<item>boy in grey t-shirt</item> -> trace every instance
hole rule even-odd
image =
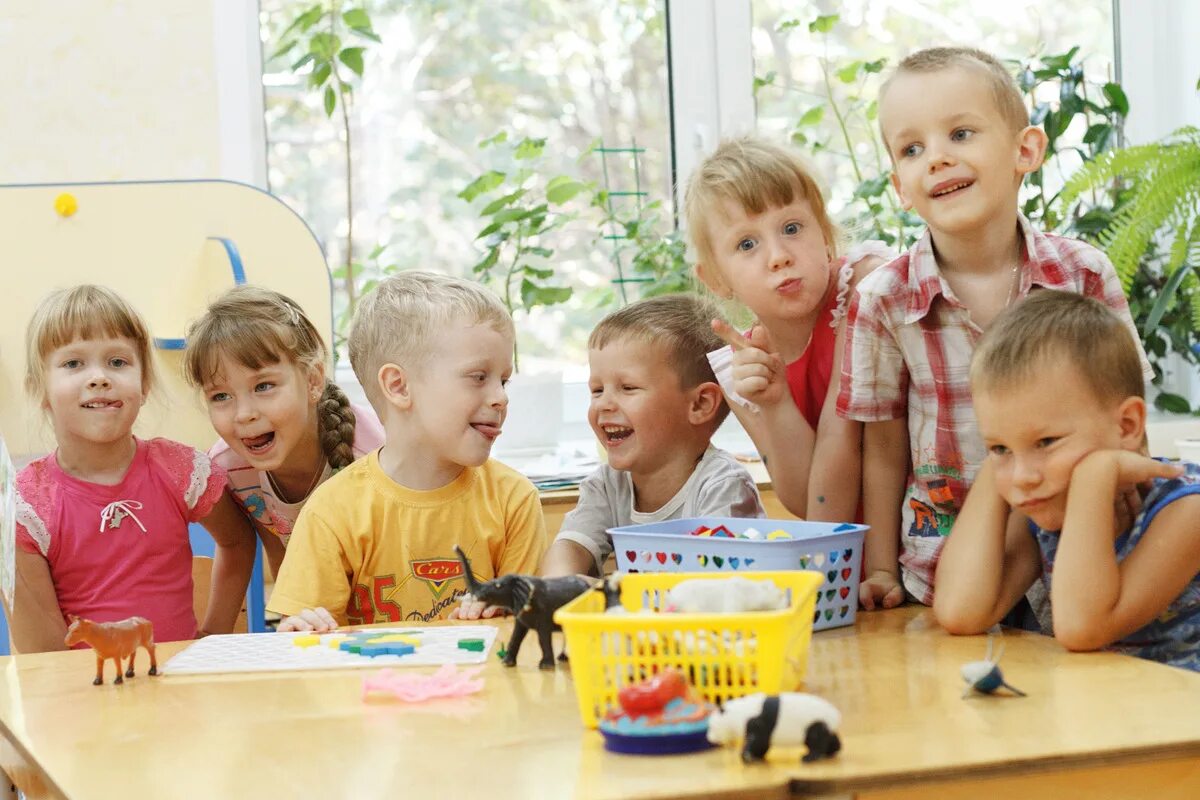
[[[608,453],[608,461],[582,483],[577,507],[567,515],[543,562],[542,575],[598,574],[613,545],[607,531],[610,527],[695,516],[756,517],[765,516],[755,484],[747,471],[732,456],[711,446],[710,439],[729,411],[706,355],[723,344],[710,327],[716,313],[712,305],[694,295],[673,295],[642,300],[605,317],[589,337],[590,388],[592,397],[588,418],[595,435]]]

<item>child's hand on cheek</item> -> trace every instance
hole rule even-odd
[[[1089,453],[1075,468],[1072,479],[1078,474],[1086,474],[1090,476],[1108,475],[1115,479],[1118,489],[1127,490],[1157,478],[1168,479],[1178,477],[1184,473],[1182,464],[1159,461],[1136,452],[1123,450],[1102,450]]]
[[[732,370],[735,391],[745,399],[761,406],[771,406],[788,397],[786,366],[775,350],[766,329],[757,323],[751,330],[748,336],[744,336],[723,320],[713,320],[712,329],[733,349]]]

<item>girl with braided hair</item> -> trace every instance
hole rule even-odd
[[[237,286],[218,298],[188,330],[184,367],[188,381],[202,390],[212,424],[221,438],[208,455],[228,472],[230,492],[257,529],[273,573],[277,574],[294,523],[307,498],[318,485],[362,455],[383,445],[384,432],[372,408],[350,403],[343,391],[325,375],[329,352],[315,327],[296,302],[280,293],[258,286]]]

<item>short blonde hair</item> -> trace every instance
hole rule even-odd
[[[377,374],[383,364],[394,363],[407,369],[420,369],[430,355],[431,345],[441,330],[454,321],[464,320],[473,325],[485,325],[510,336],[516,335],[512,318],[495,294],[479,284],[468,280],[422,271],[406,271],[387,277],[358,302],[348,342],[350,360],[357,378],[382,418],[384,411],[379,393]]]
[[[1144,397],[1144,381],[1138,345],[1125,323],[1107,306],[1095,299],[1074,293],[1039,288],[996,319],[982,337],[971,362],[970,377],[973,391],[996,391],[1020,385],[1058,363],[1072,365],[1086,381],[1098,401],[1102,403],[1119,403],[1127,397]]]
[[[712,303],[695,294],[676,294],[650,298],[633,303],[604,317],[593,330],[588,339],[588,349],[602,349],[612,343],[632,340],[662,346],[682,389],[690,389],[703,383],[718,382],[706,354],[725,345],[712,329],[711,322],[721,315]],[[728,407],[723,401],[714,422],[719,425],[728,413]]]
[[[709,228],[719,213],[719,204],[726,201],[736,204],[749,214],[758,214],[802,200],[810,207],[832,256],[837,256],[837,230],[827,212],[820,186],[803,160],[793,151],[756,136],[746,136],[724,140],[695,168],[689,180],[684,200],[684,208],[688,232],[700,269],[715,268],[715,254]]]
[[[104,337],[129,339],[133,344],[142,372],[142,389],[149,393],[155,382],[150,333],[144,319],[128,301],[109,288],[97,285],[80,285],[51,292],[37,306],[28,325],[26,335],[26,371],[24,386],[28,394],[44,402],[46,390],[46,360],[52,351],[78,340],[86,340]]]
[[[880,104],[895,77],[905,73],[927,74],[955,68],[971,70],[979,74],[990,92],[997,111],[1015,133],[1030,125],[1030,116],[1023,97],[1012,74],[999,59],[989,53],[975,48],[963,47],[934,47],[917,51],[904,58],[896,67],[880,88],[879,96]]]

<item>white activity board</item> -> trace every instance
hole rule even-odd
[[[164,674],[202,674],[440,665],[447,664],[478,664],[486,661],[498,632],[495,627],[463,625],[372,629],[368,631],[347,631],[321,635],[318,643],[303,648],[294,642],[305,634],[289,633],[211,635],[199,640],[171,658],[162,669]],[[364,642],[371,639],[386,639],[390,637],[402,637],[414,642],[414,652],[404,655],[364,655],[339,649],[336,645],[348,639]],[[483,650],[462,649],[458,643],[465,640],[483,640]]]

